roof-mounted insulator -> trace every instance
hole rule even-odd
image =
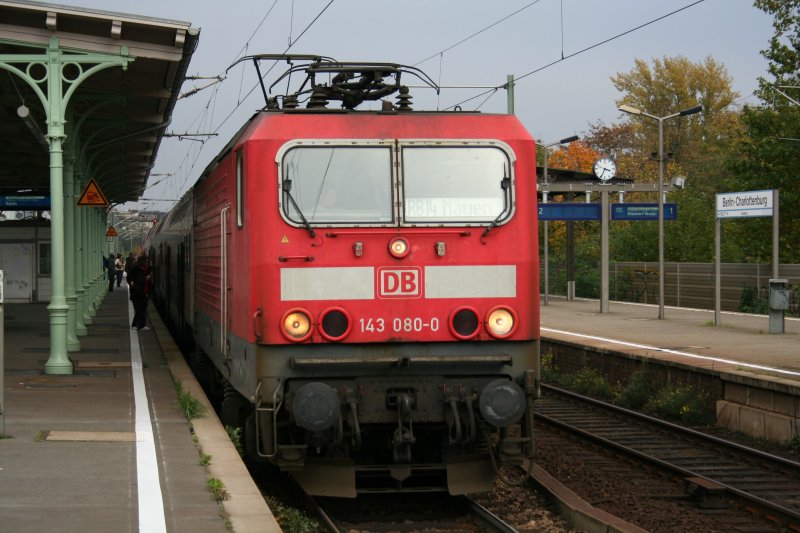
[[[406,86],[401,86],[397,98],[398,103],[396,108],[401,111],[411,111],[412,109],[411,102],[412,98],[409,93],[409,88]]]
[[[269,97],[266,102],[266,109],[272,109],[270,110],[279,109],[279,103],[277,97]]]
[[[286,95],[283,100],[283,109],[296,109],[298,106],[298,100],[296,95]]]
[[[322,109],[326,108],[328,104],[327,94],[326,89],[320,86],[316,86],[309,99],[307,106],[310,109]]]

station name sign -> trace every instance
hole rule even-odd
[[[774,195],[774,190],[762,190],[760,191],[753,191],[730,193],[721,193],[716,195],[716,218],[770,217],[773,215]]]

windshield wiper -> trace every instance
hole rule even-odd
[[[508,205],[508,190],[510,186],[510,179],[507,175],[505,164],[504,165],[504,175],[501,181],[501,187],[504,192],[503,199],[504,197],[504,205],[503,209],[493,221],[486,227],[481,236],[482,238],[489,234],[492,229],[498,226],[499,223],[506,213]]]
[[[302,212],[292,194],[291,193],[291,189],[292,183],[291,179],[285,179],[282,184],[282,189],[285,194],[290,201],[296,211],[299,215],[304,226],[308,231],[311,238],[315,238],[316,236],[315,231]]]

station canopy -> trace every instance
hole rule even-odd
[[[200,31],[183,22],[38,2],[0,0],[0,195],[49,195],[50,185],[47,110],[33,86],[38,85],[44,96],[48,95],[47,58],[59,57],[65,94],[71,89],[64,112],[64,155],[73,158],[80,180],[94,179],[112,205],[141,198],[154,164],[162,137],[168,126],[192,55],[197,45]],[[91,71],[94,60],[109,59],[108,65],[119,57],[121,64]]]

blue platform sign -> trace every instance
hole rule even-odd
[[[601,216],[601,207],[599,203],[573,203],[558,202],[554,203],[538,203],[538,220],[543,221],[586,220],[600,220]]]
[[[0,210],[48,210],[51,206],[51,199],[49,195],[0,195]]]
[[[658,220],[658,203],[613,203],[611,206],[611,220]],[[664,203],[664,220],[677,220],[677,204],[673,203]]]

